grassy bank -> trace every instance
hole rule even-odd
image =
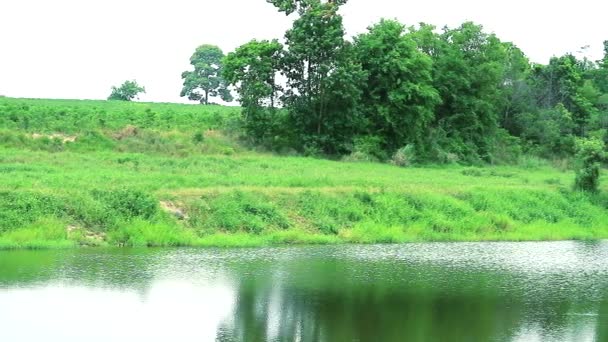
[[[457,166],[403,168],[377,163],[353,163],[256,153],[242,146],[230,133],[238,112],[231,108],[160,104],[119,103],[100,101],[23,100],[0,98],[0,248],[42,248],[78,246],[251,246],[300,243],[379,243],[425,241],[546,240],[608,238],[608,196],[583,194],[571,191],[574,173],[564,168],[557,169],[537,160],[529,160],[518,166],[469,167]],[[146,125],[144,119],[151,111],[157,119]],[[165,119],[170,112],[174,119]]]

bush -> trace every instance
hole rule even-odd
[[[56,198],[32,192],[18,192],[12,191],[10,192],[0,192],[0,233],[23,227],[28,225],[43,217],[61,216],[63,209],[60,203]]]
[[[384,141],[382,137],[376,136],[366,135],[368,136],[361,136],[354,139],[354,145],[352,149],[352,155],[359,155],[359,159],[361,156],[365,156],[363,159],[367,161],[381,161],[387,159],[387,155],[383,147]]]
[[[87,131],[75,141],[68,144],[70,150],[85,152],[83,151],[111,150],[116,146],[115,142],[101,133],[97,131]]]
[[[288,228],[290,224],[286,216],[280,211],[276,205],[260,194],[250,194],[237,191],[237,192],[209,197],[203,197],[201,202],[196,203],[188,211],[191,215],[191,224],[196,228],[204,230],[215,231],[219,230],[232,233],[239,232],[245,232],[258,234],[267,229],[278,229],[280,230]]]
[[[603,141],[597,138],[592,138],[588,139],[580,139],[576,141],[577,155],[577,168],[576,173],[575,188],[582,191],[597,192],[599,189],[599,183],[601,163],[605,158],[605,146]]]
[[[193,141],[195,144],[199,144],[204,142],[205,138],[203,133],[201,132],[196,132],[193,137]]]
[[[154,223],[139,219],[137,219],[132,222],[124,225],[117,229],[110,232],[109,237],[110,241],[119,245],[125,246],[142,247],[185,246],[193,244],[196,238],[192,232],[184,229],[174,224],[162,222]]]
[[[93,192],[93,196],[104,204],[113,211],[118,213],[126,219],[139,218],[150,219],[156,215],[158,211],[158,204],[157,200],[148,194],[138,190],[126,189],[119,190],[101,191],[98,190]]]
[[[378,160],[377,158],[371,155],[361,152],[356,151],[358,152],[353,152],[350,154],[342,158],[342,161],[347,162],[377,162]]]
[[[402,167],[406,167],[410,166],[415,163],[416,159],[416,153],[414,145],[410,144],[396,151],[391,160],[392,164]]]

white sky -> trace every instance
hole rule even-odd
[[[181,72],[189,68],[189,58],[197,46],[204,43],[217,44],[226,52],[254,38],[261,39],[282,38],[291,21],[264,0],[172,0],[168,1],[132,0],[0,0],[0,95],[20,97],[102,99],[108,97],[111,85],[118,85],[128,79],[135,79],[148,90],[141,100],[160,102],[186,102],[178,96],[181,89]],[[396,18],[409,26],[422,21],[440,26],[456,26],[468,19],[484,25],[487,31],[496,33],[502,41],[513,41],[535,62],[546,63],[551,56],[579,51],[582,46],[591,45],[584,54],[595,60],[602,56],[602,41],[608,40],[608,0],[553,1],[523,0],[414,0],[351,0],[342,10],[348,35],[358,34],[381,18]]]

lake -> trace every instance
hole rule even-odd
[[[289,247],[246,249],[86,249],[37,251],[0,251],[0,341],[527,341],[608,341],[608,241],[598,242],[479,243],[429,243],[398,245]]]

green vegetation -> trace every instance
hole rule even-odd
[[[145,88],[139,85],[138,85],[136,81],[126,81],[119,87],[112,87],[112,91],[110,97],[109,95],[108,100],[130,101],[137,98],[140,93],[145,93]]]
[[[190,60],[190,61],[195,70],[182,72],[182,76],[184,83],[180,96],[186,96],[191,100],[198,101],[202,104],[209,104],[209,98],[220,95],[221,99],[228,102],[232,101],[232,97],[223,79],[220,74],[222,67],[222,59],[224,55],[222,51],[219,47],[211,45],[202,45],[196,49]]]
[[[566,159],[575,157],[577,139],[598,138],[608,142],[608,85],[608,40],[605,44],[605,57],[596,62],[569,54],[552,58],[547,65],[531,63],[523,52],[513,43],[501,41],[495,34],[486,32],[482,26],[469,22],[439,30],[430,24],[407,26],[394,20],[383,20],[370,26],[367,32],[354,37],[346,37],[340,7],[348,1],[294,0],[267,0],[280,12],[294,16],[293,25],[285,33],[284,46],[276,41],[250,41],[227,55],[219,67],[225,80],[238,91],[248,139],[273,151],[295,150],[306,155],[340,156],[350,160],[389,161],[395,155],[399,163],[448,164],[454,162],[465,164],[513,164],[524,154],[549,159]]]
[[[458,164],[405,168],[397,165],[409,165],[411,150],[399,151],[394,158],[394,164],[371,162],[345,162],[257,152],[238,136],[239,108],[101,101],[36,100],[1,98],[0,107],[0,248],[43,248],[77,246],[252,246],[276,244],[379,243],[422,241],[537,240],[608,238],[608,188],[600,183],[598,192],[574,192],[575,171],[534,157],[521,158],[512,166],[463,166]],[[360,142],[362,151],[373,142]]]
[[[364,33],[347,40],[339,7],[348,1],[268,0],[281,12],[295,17],[293,25],[285,34],[284,45],[275,40],[250,41],[226,55],[215,45],[200,45],[190,59],[194,70],[182,73],[184,84],[181,94],[206,106],[128,102],[145,89],[130,81],[113,90],[111,98],[125,101],[91,101],[0,99],[0,247],[22,247],[80,245],[176,246],[191,245],[253,245],[283,243],[391,242],[422,241],[582,239],[608,238],[608,200],[600,185],[608,127],[608,41],[604,59],[595,62],[569,55],[552,58],[547,65],[531,64],[522,51],[471,22],[439,31],[428,23],[409,27],[393,20],[382,20]],[[231,102],[230,86],[237,91],[242,108],[208,105],[214,96]],[[324,156],[326,160],[302,158]]]
[[[603,140],[597,139],[585,139],[577,141],[577,148],[578,166],[575,185],[578,190],[596,192],[599,190],[599,183],[601,163],[605,158],[605,148]]]

